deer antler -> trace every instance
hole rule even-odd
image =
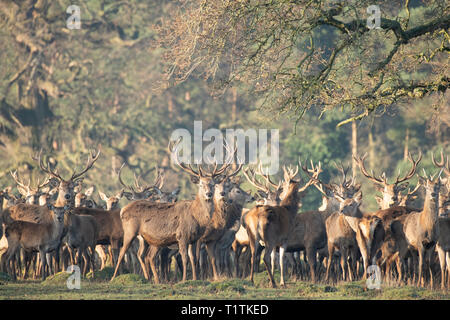
[[[311,169],[309,169],[301,163],[301,161],[299,158],[299,164],[303,171],[309,176],[309,180],[303,187],[299,188],[298,192],[302,192],[306,190],[311,184],[315,184],[321,181],[317,178],[322,171],[321,167],[321,163],[319,160],[319,163],[316,167],[310,159]]]
[[[231,164],[237,150],[236,147],[232,153],[225,142],[225,147],[227,151],[230,151],[228,157],[224,163],[219,169],[217,160],[215,162],[213,170],[210,172],[206,172],[202,169],[201,165],[197,165],[197,171],[189,164],[186,165],[180,161],[178,153],[179,142],[181,141],[181,137],[172,146],[171,143],[173,141],[169,141],[168,148],[169,153],[172,154],[172,158],[174,159],[175,163],[185,171],[192,175],[200,177],[205,177],[214,178],[224,173]]]
[[[443,168],[444,171],[447,176],[450,176],[450,167],[449,158],[447,155],[446,160],[444,165],[444,156],[443,151],[441,148],[440,157],[440,161],[438,162],[434,159],[434,155],[433,153],[431,154],[432,158],[432,161],[435,166],[439,168]]]
[[[319,179],[317,174],[317,176],[314,180],[314,185],[323,195],[328,196],[323,188],[324,187],[334,193],[334,189],[332,185],[324,183],[324,182]],[[302,163],[300,159],[298,160],[299,164],[303,171],[308,175],[311,180],[314,177],[310,174],[314,172],[314,167],[311,159],[311,161],[312,169],[308,169],[306,164],[306,166],[305,167]],[[319,166],[321,167],[321,162],[319,162]],[[304,161],[307,162],[307,161],[308,160]]]
[[[341,161],[339,164],[339,166],[335,161],[334,164],[337,169],[342,175],[342,179],[341,186],[344,188],[348,188],[353,185],[355,181],[353,176],[350,180],[347,180],[347,175],[350,169],[350,165],[345,168]]]
[[[258,189],[266,193],[269,193],[269,187],[262,184],[256,179],[256,174],[254,170],[249,167],[246,167],[243,171],[243,173],[246,178],[249,182],[251,184]],[[249,173],[250,171],[250,175]]]
[[[417,161],[415,161],[411,154],[412,153],[408,153],[408,159],[412,164],[412,166],[410,170],[405,176],[404,178],[400,179],[398,175],[394,184],[398,184],[403,182],[413,177],[416,171],[417,165],[421,160],[422,159],[422,155],[421,151],[419,151],[419,155]]]
[[[28,180],[28,184],[26,185],[19,179],[18,172],[16,169],[14,172],[10,172],[11,175],[17,184],[18,185],[23,188],[27,190],[28,192],[31,188],[30,187],[31,182],[32,181]]]
[[[42,149],[40,149],[40,150],[37,157],[36,156],[32,156],[32,159],[38,162],[40,169],[47,174],[55,178],[60,181],[64,181],[64,179],[59,175],[57,171],[53,171],[48,161],[47,160],[47,164],[45,167],[42,158]]]
[[[89,170],[93,165],[99,157],[101,151],[99,149],[98,152],[93,151],[91,154],[90,152],[87,163],[85,167],[81,172],[77,173],[76,173],[75,169],[70,179],[71,181],[75,181],[77,179]]]
[[[172,146],[172,141],[169,141],[168,148],[169,153],[172,155],[172,158],[177,165],[190,174],[196,176],[202,176],[202,173],[200,167],[196,172],[189,163],[187,166],[184,163],[180,162],[178,152],[179,143],[182,139],[180,137]]]
[[[358,157],[354,156],[354,158],[360,168],[360,169],[364,176],[365,176],[370,180],[374,182],[379,184],[386,185],[387,183],[387,181],[385,173],[383,173],[381,177],[378,178],[376,178],[372,170],[372,174],[369,174],[366,169],[365,166],[364,161],[367,157],[368,155],[366,152],[362,157]]]
[[[280,188],[281,188],[281,180],[278,184],[278,185],[273,182],[270,178],[270,177],[268,173],[264,173],[262,165],[262,161],[260,159],[257,169],[256,174],[261,176],[266,181],[266,185],[271,186],[277,190]]]

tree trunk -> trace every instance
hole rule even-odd
[[[402,160],[407,161],[407,158],[409,150],[409,130],[407,127],[406,132],[405,140],[404,151],[404,159]]]
[[[352,121],[352,172],[353,178],[355,178],[357,170],[357,162],[355,161],[355,157],[357,157],[357,128],[356,121]]]

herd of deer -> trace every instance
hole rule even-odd
[[[83,274],[105,266],[109,257],[115,268],[113,278],[126,267],[156,283],[169,280],[173,257],[176,263],[174,275],[178,281],[178,270],[182,272],[182,280],[186,281],[189,271],[195,281],[199,277],[245,276],[248,267],[252,282],[260,260],[259,255],[264,251],[263,258],[272,286],[276,287],[273,270],[278,266],[281,276],[280,285],[285,286],[286,267],[291,267],[291,277],[306,277],[314,281],[354,280],[359,277],[366,277],[369,265],[379,265],[385,279],[394,279],[400,283],[411,281],[422,286],[440,276],[441,288],[448,288],[450,283],[450,179],[449,159],[441,152],[440,159],[431,159],[439,171],[432,176],[418,174],[419,182],[414,189],[406,189],[422,157],[421,152],[416,161],[410,154],[411,170],[402,178],[398,175],[391,184],[384,173],[378,177],[366,170],[364,162],[366,156],[354,157],[363,175],[372,181],[383,197],[376,197],[381,210],[369,213],[360,211],[362,200],[361,185],[348,175],[349,169],[336,165],[343,177],[338,183],[325,183],[320,180],[321,165],[299,163],[294,167],[283,167],[284,177],[277,185],[260,164],[253,167],[235,163],[236,150],[228,149],[225,164],[191,165],[180,162],[178,144],[169,143],[169,150],[176,165],[190,175],[192,183],[197,184],[197,193],[194,200],[177,201],[179,187],[171,192],[162,192],[164,177],[162,170],[157,170],[157,177],[153,185],[142,186],[135,175],[134,186],[125,184],[121,177],[122,166],[118,173],[118,179],[123,188],[119,193],[110,197],[99,191],[100,198],[106,202],[106,208],[101,208],[90,198],[94,188],[82,192],[82,177],[94,164],[101,152],[91,153],[84,169],[66,180],[48,163],[44,164],[41,153],[33,158],[48,177],[34,188],[20,180],[17,172],[11,173],[22,197],[14,197],[11,186],[0,192],[1,215],[0,248],[2,270],[14,278],[18,276],[28,277],[30,266],[34,266],[34,276],[47,276],[73,265],[82,266]],[[312,185],[322,193],[323,204],[316,210],[297,213],[307,190]],[[421,186],[426,190],[422,209],[411,208],[411,204]],[[254,196],[240,188],[240,171],[257,190]],[[303,184],[297,176],[300,167],[307,175],[309,180]],[[123,196],[131,202],[122,208],[117,205]],[[249,209],[243,207],[255,201],[256,205]]]

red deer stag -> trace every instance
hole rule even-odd
[[[50,189],[49,187],[43,188],[50,183],[50,179],[47,177],[42,183],[38,180],[36,188],[31,187],[31,180],[28,180],[28,184],[24,184],[19,177],[17,170],[10,173],[13,178],[17,184],[17,188],[19,192],[25,200],[26,203],[31,204],[39,204],[39,200],[41,196],[48,193]]]
[[[47,275],[47,270],[48,262],[46,258],[48,253],[59,249],[65,223],[64,215],[70,208],[69,204],[62,207],[56,207],[50,204],[47,207],[41,207],[37,205],[31,205],[36,207],[36,210],[45,210],[50,212],[51,221],[47,223],[35,223],[24,221],[15,221],[7,225],[5,229],[5,233],[8,243],[8,249],[6,253],[4,262],[8,265],[11,259],[20,247],[27,251],[37,250],[40,255],[42,272],[41,273],[44,281]],[[13,276],[15,279],[15,271],[13,271]]]
[[[124,243],[120,253],[118,262],[112,279],[114,279],[124,255],[133,240],[137,235],[141,235],[150,246],[149,258],[155,282],[159,282],[154,259],[160,248],[177,243],[182,258],[183,268],[183,282],[187,276],[187,260],[189,247],[189,256],[192,267],[193,279],[197,280],[197,273],[195,261],[195,254],[192,249],[193,245],[201,236],[210,222],[214,209],[213,197],[215,184],[220,183],[223,178],[222,175],[231,163],[227,161],[218,169],[217,162],[211,173],[206,173],[199,164],[196,171],[190,164],[186,165],[180,162],[178,152],[178,142],[174,148],[169,142],[169,151],[178,166],[191,175],[191,181],[198,186],[198,191],[195,199],[180,201],[173,203],[158,203],[142,200],[130,203],[121,210],[121,216],[124,232]]]
[[[237,168],[229,173],[224,172],[224,178],[220,183],[216,184],[215,188],[213,202],[214,200],[214,212],[211,220],[205,231],[197,243],[197,251],[199,251],[201,243],[205,243],[207,252],[211,262],[214,280],[218,279],[217,265],[216,262],[218,259],[217,247],[218,242],[226,232],[226,229],[229,225],[234,223],[234,221],[227,221],[233,218],[235,218],[230,211],[234,209],[229,202],[228,194],[230,191],[232,186],[228,179],[236,175],[242,168],[243,164],[239,164]]]
[[[410,198],[401,196],[401,192],[407,188],[408,184],[407,180],[413,177],[416,171],[417,166],[422,158],[422,153],[419,152],[418,160],[414,160],[410,153],[408,155],[408,159],[412,164],[410,171],[402,178],[400,178],[400,174],[397,175],[395,182],[391,183],[388,183],[385,172],[379,177],[375,177],[372,171],[370,175],[364,165],[364,161],[367,156],[367,152],[361,157],[354,157],[363,175],[373,182],[375,183],[376,189],[382,193],[382,198],[376,196],[376,199],[381,209],[387,209],[396,205],[399,205],[401,202],[406,203]],[[412,197],[415,191],[417,191],[418,187],[412,192],[408,192],[408,196]]]
[[[415,211],[405,215],[396,218],[391,227],[395,237],[400,240],[405,239],[408,247],[411,252],[417,252],[419,257],[418,268],[418,280],[423,287],[425,281],[423,272],[424,262],[430,262],[430,257],[438,240],[439,232],[438,216],[439,204],[439,194],[441,186],[440,178],[443,168],[438,175],[429,177],[425,173],[425,177],[419,176],[419,178],[426,191],[423,210],[419,211]],[[402,256],[402,260],[406,257]]]
[[[284,278],[284,254],[288,245],[289,237],[295,226],[295,219],[299,205],[299,194],[308,188],[318,176],[319,170],[317,170],[313,176],[302,188],[299,188],[299,181],[295,180],[293,176],[291,176],[283,191],[283,199],[278,206],[274,206],[264,205],[255,207],[248,212],[243,221],[249,237],[251,251],[252,255],[251,260],[251,281],[253,281],[254,269],[257,247],[261,240],[264,244],[265,248],[264,261],[272,286],[276,287],[270,265],[270,256],[274,257],[277,246],[279,247],[280,267],[281,278],[280,283],[281,287],[285,285]]]
[[[436,161],[432,152],[432,163],[439,168],[442,168],[446,176],[442,181],[445,187],[441,188],[441,192],[439,196],[439,216],[438,220],[439,228],[439,235],[438,242],[436,246],[438,253],[441,271],[441,288],[444,289],[446,284],[450,287],[450,219],[449,215],[450,211],[450,172],[449,157],[447,156],[444,165],[444,155],[442,149],[440,161]]]

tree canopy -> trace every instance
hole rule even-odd
[[[276,112],[292,111],[300,118],[308,108],[318,108],[323,111],[341,107],[349,107],[357,114],[338,125],[364,117],[374,112],[429,95],[434,97],[432,106],[442,109],[447,101],[445,95],[449,86],[449,43],[450,9],[446,0],[416,1],[376,1],[380,12],[379,27],[370,29],[368,7],[375,3],[370,0],[357,1],[265,0],[225,0],[213,1],[195,0],[185,1],[174,9],[175,13],[161,25],[161,43],[167,49],[166,56],[170,64],[166,72],[168,82],[181,82],[195,71],[213,82],[218,89],[242,83],[246,84],[253,93],[263,98],[262,105]]]

